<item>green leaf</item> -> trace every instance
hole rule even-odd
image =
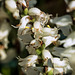
[[[3,67],[2,70],[3,75],[11,75],[11,72],[9,67]]]

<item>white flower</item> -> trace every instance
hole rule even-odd
[[[64,26],[73,25],[71,16],[69,15],[64,15],[66,16],[59,17],[55,17],[52,22],[53,23],[57,25],[59,27]]]
[[[3,20],[0,26],[0,42],[2,42],[5,48],[8,48],[8,42],[9,44],[8,37],[9,33],[11,29],[11,28],[7,22],[6,21],[5,19],[4,22]]]
[[[29,15],[30,15],[34,16],[39,15],[41,14],[41,10],[37,8],[33,8],[29,9],[29,13],[28,11]]]
[[[56,50],[51,53],[57,56],[61,56],[69,58],[72,57],[73,54],[75,54],[75,47],[65,48],[58,47],[54,47],[53,50]]]
[[[46,27],[42,28],[42,36],[57,36],[58,32],[58,29],[56,28],[49,28]]]
[[[17,8],[13,14],[13,16],[15,19],[19,19],[20,18],[19,14],[19,10]]]
[[[36,49],[35,51],[36,48],[31,45],[27,46],[26,47],[26,48],[30,55],[31,54],[36,54]]]
[[[39,40],[35,39],[31,41],[29,46],[26,46],[27,51],[28,49],[29,54],[36,54],[36,49],[40,47],[41,46],[41,42]]]
[[[37,62],[38,56],[36,55],[30,55],[26,57],[27,58],[21,59],[20,57],[19,62],[20,60],[19,64],[20,66],[24,66],[26,68],[31,66],[35,67],[34,66]]]
[[[70,47],[74,45],[75,45],[75,32],[73,32],[64,40],[60,41],[60,44],[64,43],[63,47],[64,46],[66,48]]]
[[[44,64],[42,65],[48,66],[48,61],[50,58],[53,63],[53,58],[51,54],[48,50],[43,50],[42,53],[42,57],[44,61]]]
[[[14,13],[17,8],[16,3],[14,0],[5,0],[6,7],[9,11],[13,13],[13,11]]]
[[[59,58],[53,58],[54,60],[54,67],[64,67],[69,63],[65,60],[67,59],[64,60],[60,60]]]
[[[4,49],[3,48],[2,49],[0,45],[0,61],[5,59],[7,56],[7,55]]]
[[[3,63],[8,63],[13,59],[15,58],[17,54],[16,55],[16,50],[13,48],[9,48],[6,54],[7,56],[4,60],[0,61]]]
[[[75,47],[71,47],[66,49],[64,48],[58,47],[54,47],[54,50],[56,51],[52,52],[53,55],[66,57],[69,59],[70,64],[74,71],[75,67],[74,68],[75,61],[74,59],[75,55]],[[67,68],[70,69],[70,67],[71,66],[67,65]],[[60,70],[60,69],[59,68],[59,70]]]
[[[29,43],[33,46],[36,47],[40,47],[41,45],[40,40],[34,39],[36,40],[33,40]]]
[[[52,43],[52,42],[57,41],[57,40],[59,37],[57,28],[49,28],[45,27],[43,28],[40,23],[41,22],[35,21],[34,23],[34,27],[32,31],[34,32],[34,38],[42,38],[42,40],[45,44],[46,47]]]
[[[46,47],[50,45],[52,43],[56,41],[58,41],[56,40],[60,37],[55,37],[57,38],[50,36],[45,36],[47,37],[43,37],[42,39],[45,44]]]
[[[62,72],[66,74],[68,73],[66,72],[72,71],[72,69],[70,65],[69,66],[69,62],[67,58],[65,58],[62,60],[61,60],[58,58],[53,58],[54,60],[54,69],[59,70],[57,72],[62,73]],[[55,72],[57,71],[53,71]]]
[[[74,30],[72,30],[71,25],[69,25],[67,26],[59,27],[59,28],[63,33],[66,37],[67,36]]]
[[[41,37],[40,33],[41,35],[42,31],[41,33],[42,29],[40,22],[36,21],[34,23],[34,28],[32,30],[34,33],[34,37],[36,38],[40,38]]]
[[[30,18],[29,20],[30,16],[27,15],[27,16],[22,17],[20,21],[20,27],[18,28],[25,28],[25,26],[28,25],[26,24],[30,22]]]
[[[17,8],[17,6],[15,0],[5,0],[5,4],[7,9],[12,13],[13,13],[13,16],[15,19],[19,19],[20,18],[19,11]]]
[[[41,11],[40,15],[38,15],[36,16],[36,20],[40,22],[43,27],[45,26],[46,23],[47,25],[49,18],[50,20],[50,16],[49,15],[44,13],[44,12]]]
[[[22,3],[25,7],[26,5],[26,1],[24,0],[18,0],[18,1],[22,6]]]
[[[65,36],[68,36],[72,31],[71,25],[73,25],[71,16],[69,15],[64,15],[66,16],[56,17],[50,22],[56,24],[58,28],[62,31]]]
[[[18,31],[18,35],[19,39],[20,39],[25,43],[23,44],[27,44],[34,38],[31,37],[31,33],[32,34],[30,30],[31,30],[31,25],[27,23],[31,22],[30,21],[29,16],[25,16],[21,19],[20,24]],[[28,28],[26,28],[27,25]]]
[[[69,1],[68,8],[70,9],[67,9],[67,12],[71,12],[71,11],[75,10],[75,1],[74,0],[70,2]]]
[[[49,19],[50,19],[48,14],[46,14],[39,9],[37,8],[32,8],[30,9],[29,10],[29,15],[34,16],[35,16],[36,20],[37,21],[39,21],[44,27],[45,23],[46,25]]]
[[[42,27],[39,21],[35,21],[34,24],[34,32],[35,32],[39,31],[40,33],[40,31],[42,28]]]
[[[61,74],[63,74],[64,70],[63,72],[63,68],[54,68],[54,75]]]

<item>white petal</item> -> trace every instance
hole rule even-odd
[[[64,58],[64,60],[60,60],[59,58],[53,58],[54,60],[53,59],[54,63],[54,67],[56,67],[60,68],[64,67],[68,64],[68,60]]]
[[[71,11],[75,10],[75,1],[71,1],[68,6]]]
[[[45,36],[47,37],[43,37],[42,39],[45,44],[46,47],[50,45],[52,42],[57,41],[58,37],[57,38],[50,36]]]
[[[51,60],[53,63],[53,58],[51,54],[48,50],[43,50],[42,53],[42,57],[44,61],[44,65],[46,65],[47,67],[48,63],[48,59],[52,59]]]
[[[13,16],[15,19],[19,19],[20,17],[18,8],[17,10],[15,10],[14,14],[13,12]]]
[[[75,47],[71,47],[66,49],[67,48],[55,47],[54,46],[54,50],[56,50],[51,53],[57,56],[61,56],[69,58],[72,57],[73,54],[74,56],[75,52]]]
[[[45,28],[47,27],[43,28],[42,29],[43,34],[41,35],[46,36],[55,36],[59,33],[58,32],[57,28]]]
[[[54,18],[52,23],[56,24],[58,27],[70,25],[73,25],[71,16],[69,15],[64,15],[66,16],[58,17]]]
[[[26,68],[30,66],[32,66],[36,63],[37,63],[38,56],[36,55],[30,55],[24,59],[20,60],[20,59],[18,60],[22,62],[19,62],[20,67],[21,66],[24,66]]]
[[[75,45],[75,32],[73,32],[64,40],[60,41],[60,43],[64,43],[64,47],[67,48],[73,46],[71,45]]]
[[[7,56],[6,52],[5,51],[0,49],[0,57],[1,55],[0,60],[4,60]]]
[[[5,1],[6,7],[9,11],[13,13],[17,8],[16,3],[14,0],[7,0]]]
[[[35,15],[33,16],[37,15],[40,15],[41,12],[40,9],[36,8],[33,8],[29,9],[29,15]]]
[[[26,3],[25,0],[18,0],[18,2],[22,5],[23,3],[26,7]]]
[[[69,25],[67,26],[59,27],[59,28],[65,36],[68,36],[72,31],[71,25]]]

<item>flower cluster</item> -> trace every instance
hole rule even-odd
[[[25,75],[53,75],[62,74],[66,74],[71,71],[72,71],[72,69],[70,65],[69,64],[69,60],[67,59],[72,56],[70,55],[73,54],[75,53],[75,48],[71,46],[75,45],[75,31],[72,30],[71,25],[73,25],[71,16],[70,15],[66,15],[61,17],[56,17],[52,19],[50,18],[50,14],[47,14],[39,9],[35,7],[30,8],[29,5],[29,1],[27,0],[17,0],[19,1],[11,0],[5,0],[5,4],[7,9],[12,13],[14,18],[17,19],[21,20],[20,21],[18,25],[12,27],[18,28],[18,34],[17,34],[19,39],[25,44],[25,47],[29,54],[29,56],[27,56],[27,57],[23,59],[19,57],[18,60],[19,58],[19,65],[22,66],[22,70],[27,74]],[[61,31],[63,36],[68,38],[63,39],[65,40],[60,40],[61,36],[60,30]],[[61,46],[63,43],[63,47]],[[66,57],[67,57],[67,58],[63,58]],[[52,44],[52,48],[51,46]],[[69,53],[71,52],[71,54]],[[59,47],[60,46],[62,47]]]

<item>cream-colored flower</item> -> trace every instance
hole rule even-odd
[[[5,0],[5,4],[7,9],[12,13],[13,13],[13,17],[16,19],[19,19],[20,18],[19,11],[17,8],[16,1],[14,0]]]
[[[7,55],[4,49],[0,48],[0,61],[6,59]]]
[[[58,29],[56,28],[49,28],[46,27],[42,28],[42,34],[40,34],[44,37],[45,36],[51,36],[56,37],[58,34]]]
[[[46,25],[49,19],[50,19],[48,14],[46,14],[39,9],[37,8],[32,8],[30,9],[29,10],[29,15],[31,16],[35,16],[36,20],[37,21],[39,21],[44,27],[45,23]]]
[[[14,12],[16,12],[14,11],[18,8],[17,7],[15,0],[5,0],[5,3],[6,7],[9,11],[13,13]]]
[[[44,65],[43,63],[44,66],[48,66],[48,61],[50,58],[53,63],[53,58],[50,52],[48,51],[50,50],[43,50],[42,53],[42,57],[44,61]]]
[[[75,32],[72,32],[67,38],[61,41],[60,40],[60,44],[64,43],[64,45],[62,45],[66,48],[70,47],[74,45],[75,45]]]
[[[72,73],[72,69],[70,65],[69,66],[69,62],[67,58],[65,58],[62,60],[61,60],[58,58],[53,58],[54,60],[54,69],[56,69],[57,71],[54,70],[55,74],[58,73],[62,73],[67,74],[70,70]]]
[[[57,36],[58,37],[47,36],[45,37],[42,38],[42,39],[45,44],[46,47],[50,45],[52,43],[58,40],[59,37]]]
[[[23,41],[25,45],[26,44],[30,44],[28,43],[31,42],[32,38],[33,39],[31,35],[32,34],[31,31],[31,26],[32,28],[31,24],[27,24],[30,22],[29,16],[25,16],[21,19],[20,24],[18,31],[18,35],[19,39]],[[26,27],[27,27],[27,28],[26,29]]]
[[[70,1],[68,5],[69,10],[68,8],[67,11],[67,12],[71,12],[71,11],[75,10],[75,1],[73,0],[74,1]]]
[[[71,16],[69,15],[64,15],[66,16],[56,17],[54,18],[52,22],[53,23],[57,25],[59,27],[71,25],[73,25]]]
[[[17,8],[13,14],[13,16],[15,19],[19,19],[20,18],[19,14],[19,10]]]
[[[26,5],[26,1],[24,0],[18,0],[18,1],[22,6],[22,3],[25,7]]]
[[[8,37],[9,33],[11,29],[10,25],[5,21],[7,20],[2,21],[2,22],[0,26],[0,42],[2,42],[5,48],[8,48],[8,42],[9,44]]]
[[[30,10],[29,8],[29,13],[28,11],[29,15],[33,16],[40,15],[41,14],[41,10],[37,8],[31,8]]]
[[[75,47],[64,48],[58,47],[54,47],[53,50],[55,50],[51,53],[54,55],[61,57],[61,56],[64,57],[71,58],[73,54],[74,56],[75,52]]]
[[[52,20],[51,19],[51,23],[52,23],[56,24],[59,29],[60,30],[61,30],[64,35],[67,36],[72,32],[71,24],[72,25],[73,25],[71,16],[69,15],[64,15],[66,16],[56,17]]]
[[[30,18],[29,20],[30,16],[27,15],[27,16],[22,17],[20,21],[20,27],[18,28],[25,28],[25,26],[28,25],[26,24],[30,22]]]
[[[67,26],[59,27],[59,31],[60,29],[64,35],[67,36],[73,31],[71,27],[71,25],[69,25]]]
[[[35,67],[34,66],[37,62],[38,56],[36,55],[30,55],[26,57],[27,58],[21,59],[20,57],[19,62],[20,60],[19,64],[20,66],[24,66],[26,68],[31,66]]]
[[[3,63],[8,63],[17,56],[16,51],[14,48],[9,48],[6,54],[6,58],[3,60],[0,61]]]
[[[40,23],[41,22],[35,21],[34,24],[34,26],[32,30],[34,33],[34,37],[36,38],[40,38],[41,36],[42,31],[42,27]]]
[[[31,54],[36,54],[36,48],[31,45],[27,46],[26,47],[26,48],[30,55]]]
[[[28,25],[28,26],[27,25],[30,21],[29,16],[24,16],[20,21],[20,25],[18,31],[18,35],[19,39],[20,39],[25,43],[23,44],[28,44],[32,39],[30,29],[31,29],[31,25]],[[29,27],[27,29],[26,26]]]
[[[39,40],[35,39],[31,41],[29,46],[26,46],[27,51],[28,49],[29,54],[36,54],[36,48],[37,50],[40,46],[41,48],[41,42]]]
[[[31,41],[30,44],[31,45],[35,47],[40,47],[41,45],[40,40],[35,39]]]
[[[59,74],[63,74],[64,70],[63,72],[63,68],[54,68],[54,75]]]

